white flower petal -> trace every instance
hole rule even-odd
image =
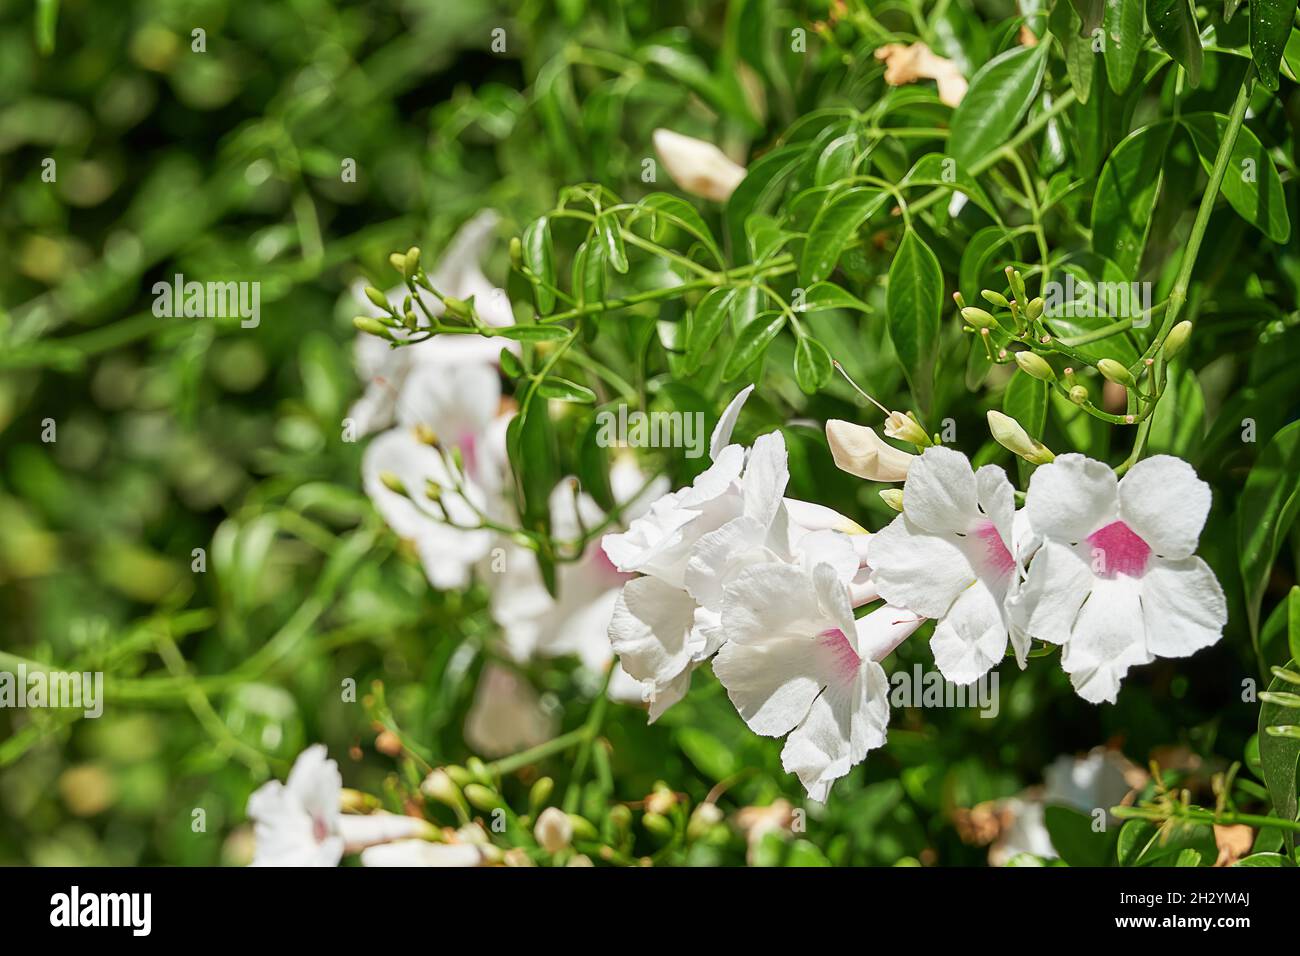
[[[733,430],[743,406],[754,389],[752,384],[743,389],[735,396],[724,410],[711,436],[710,443],[710,458],[716,461],[724,448],[730,445]]]
[[[771,523],[782,505],[782,499],[789,477],[784,437],[779,431],[763,435],[756,439],[749,454],[743,477],[743,492],[745,514],[753,518],[765,528]]]
[[[1089,565],[1075,549],[1055,541],[1047,541],[1037,552],[1029,567],[1028,576],[1017,592],[1008,597],[1007,606],[1013,623],[1033,638],[1060,644],[1068,641],[1080,609],[1093,586],[1095,578]]]
[[[783,736],[800,723],[824,685],[812,635],[769,634],[763,639],[747,643],[730,640],[721,647],[713,662],[714,673],[727,690],[730,699],[752,731],[763,736]]]
[[[905,480],[916,457],[889,444],[880,438],[873,429],[845,421],[832,419],[827,421],[825,431],[829,448],[836,466],[847,473],[870,481],[893,482]]]
[[[1105,464],[1074,453],[1060,455],[1052,462],[1037,468],[1031,478],[1026,498],[1025,508],[1034,533],[1076,543],[1113,520],[1117,514],[1117,483],[1113,470]]]
[[[776,635],[802,634],[810,637],[817,633],[817,625],[831,626],[824,619],[817,592],[808,573],[796,566],[780,563],[769,563],[748,568],[738,573],[725,589],[722,614],[727,640],[732,643],[762,643]]]
[[[1193,557],[1175,561],[1154,558],[1140,582],[1143,617],[1146,628],[1147,649],[1158,657],[1185,657],[1217,642],[1227,621],[1227,609],[1223,591],[1214,573],[1202,559]]]
[[[1186,558],[1194,552],[1211,504],[1211,491],[1209,485],[1197,477],[1191,465],[1181,459],[1167,455],[1159,455],[1137,462],[1118,484],[1120,518],[1159,555],[1172,559]]]
[[[781,753],[784,770],[797,774],[813,800],[824,803],[834,781],[842,777],[870,751],[884,744],[889,716],[888,681],[879,664],[868,660],[862,665],[857,679],[847,685],[830,685],[812,704],[805,718],[789,736]]]
[[[718,202],[726,202],[746,175],[746,169],[731,160],[714,144],[659,127],[653,133],[654,146],[673,181],[685,192]]]
[[[1080,611],[1073,631],[1062,652],[1062,663],[1079,695],[1093,703],[1104,701],[1114,703],[1123,678],[1132,666],[1147,663],[1154,659],[1147,651],[1139,596],[1140,586],[1136,580],[1120,574],[1113,579],[1095,578],[1092,592]]]
[[[930,532],[966,532],[979,515],[976,479],[966,456],[950,448],[936,446],[927,449],[911,465],[903,491],[904,514],[919,527]]]
[[[691,651],[687,641],[693,622],[694,603],[687,593],[651,577],[642,577],[627,583],[619,594],[609,626],[609,637],[614,651],[629,674],[636,679],[662,687],[680,675],[691,664]]]
[[[856,621],[856,645],[861,658],[881,663],[908,637],[918,629],[925,619],[905,609],[886,604],[868,613]]]
[[[464,722],[464,738],[475,753],[490,759],[521,751],[545,742],[555,734],[555,718],[542,707],[538,694],[525,678],[509,668],[490,662],[484,668],[479,678],[472,703]]]
[[[1008,640],[1008,633],[1002,615],[999,601],[985,584],[978,581],[958,597],[945,617],[937,624],[930,643],[937,667],[948,681],[960,685],[973,683],[1002,661]]]
[[[339,818],[339,832],[345,843],[346,852],[357,852],[368,846],[417,837],[433,831],[432,825],[426,821],[416,817],[380,811],[366,815],[342,814]]]
[[[368,867],[475,867],[483,864],[485,859],[483,851],[480,847],[470,843],[443,844],[419,840],[404,840],[371,847],[361,853],[361,863]]]
[[[975,472],[977,496],[980,507],[986,516],[992,521],[1009,552],[1014,554],[1014,523],[1015,507],[1014,490],[1004,470],[995,465],[985,465]]]
[[[875,584],[881,595],[889,602],[929,618],[941,618],[958,595],[977,579],[967,557],[955,540],[927,533],[905,515],[901,515],[870,539],[868,554]]]

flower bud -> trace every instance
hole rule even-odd
[[[573,827],[567,814],[555,807],[547,807],[538,817],[534,830],[534,835],[539,845],[549,853],[555,853],[568,847],[573,838]]]
[[[883,501],[893,509],[901,513],[903,510],[903,489],[893,488],[881,490],[878,494]]]
[[[1185,348],[1193,328],[1191,321],[1184,320],[1176,324],[1170,331],[1165,340],[1163,347],[1165,358],[1170,360],[1176,357]]]
[[[530,791],[529,802],[530,809],[534,811],[547,803],[554,789],[554,779],[545,776],[540,778],[535,782]]]
[[[516,271],[521,270],[523,261],[522,248],[520,237],[516,236],[511,238],[509,245],[509,256],[512,268]]]
[[[490,812],[503,806],[502,798],[491,789],[478,783],[470,783],[464,787],[464,795],[471,805],[484,812]]]
[[[972,327],[979,329],[993,329],[997,327],[996,319],[991,314],[984,310],[973,306],[969,306],[961,309],[960,313],[963,320]]]
[[[706,802],[698,805],[692,813],[688,823],[687,834],[690,839],[700,839],[715,827],[722,823],[724,815],[714,802]]]
[[[981,290],[981,296],[990,304],[1003,308],[1009,308],[1009,301],[1001,294],[993,290],[986,290]]]
[[[1009,266],[1004,270],[1008,280],[1008,283],[1017,302],[1024,303],[1027,299],[1027,295],[1022,276],[1019,271]]]
[[[443,769],[437,768],[430,773],[422,783],[420,789],[428,797],[453,809],[464,807],[464,800],[460,789],[447,772]]]
[[[661,814],[648,812],[642,815],[642,824],[647,831],[656,836],[665,839],[671,837],[673,832],[673,824],[669,819]]]
[[[1069,393],[1070,400],[1076,404],[1081,406],[1089,400],[1089,393],[1086,387],[1080,384],[1070,388]]]
[[[420,257],[421,253],[419,247],[413,246],[406,251],[403,261],[403,276],[409,279],[414,277],[418,273],[420,265]]]
[[[872,481],[893,482],[905,480],[910,462],[915,456],[897,449],[883,441],[872,429],[840,420],[829,420],[826,426],[826,435],[836,466],[853,475]]]
[[[390,312],[391,308],[390,304],[384,294],[374,287],[367,286],[364,290],[364,293],[371,303],[385,312]]]
[[[654,146],[673,181],[687,193],[719,202],[726,202],[746,175],[745,168],[736,164],[713,144],[664,129],[656,129],[653,134]]]
[[[1113,359],[1106,358],[1101,360],[1096,364],[1099,371],[1108,381],[1127,387],[1134,387],[1136,382],[1133,376],[1123,364]]]
[[[1040,296],[1029,301],[1026,306],[1025,312],[1029,319],[1036,320],[1043,314],[1045,303],[1043,298]]]
[[[887,416],[883,429],[886,436],[922,447],[927,447],[933,444],[932,440],[912,415],[894,411]]]
[[[1046,382],[1051,382],[1055,380],[1055,374],[1049,363],[1036,353],[1029,351],[1017,351],[1014,356],[1017,364],[1025,373],[1036,379]]]
[[[1004,447],[1033,464],[1045,464],[1054,460],[1054,454],[1045,446],[1031,437],[1015,419],[995,410],[990,410],[986,415],[993,438]]]
[[[353,326],[360,332],[380,337],[390,341],[394,341],[392,334],[379,320],[368,316],[357,316],[353,318]]]
[[[396,271],[405,276],[406,262],[406,258],[404,254],[395,252],[389,255],[389,262]]]
[[[448,315],[464,319],[470,318],[472,314],[472,309],[469,303],[463,300],[449,296],[442,299]]]

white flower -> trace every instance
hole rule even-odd
[[[322,744],[307,747],[296,759],[285,784],[271,780],[253,793],[248,801],[248,814],[253,821],[256,846],[252,866],[336,866],[345,852],[354,852],[368,845],[425,834],[431,829],[425,820],[392,814],[377,814],[369,816],[345,815],[340,812],[341,774]]]
[[[830,562],[845,583],[853,583],[855,603],[873,599],[877,594],[847,531],[858,541],[867,537],[862,528],[828,508],[783,498],[789,471],[784,440],[780,432],[759,436],[751,450],[727,443],[741,406],[752,390],[750,385],[729,404],[710,442],[714,463],[690,487],[662,497],[623,534],[606,536],[603,547],[617,568],[644,574],[623,587],[609,625],[609,640],[627,672],[642,683],[652,722],[688,691],[692,671],[715,652],[725,636],[719,628],[725,584],[743,568],[763,562]]]
[[[836,466],[847,473],[872,481],[893,482],[906,480],[910,466],[917,457],[892,446],[880,439],[873,429],[833,418],[827,422],[825,430],[829,446]],[[891,430],[895,427],[891,419]]]
[[[946,679],[961,685],[975,681],[1003,658],[1010,636],[1022,668],[1029,640],[1009,625],[1003,603],[1017,581],[1014,528],[1014,492],[1003,470],[987,465],[973,473],[968,458],[956,451],[940,446],[929,448],[912,463],[903,491],[903,513],[869,541],[868,552],[874,583],[885,600],[937,621],[931,645],[937,665]]]
[[[556,717],[544,708],[534,688],[523,676],[500,664],[489,663],[483,668],[464,726],[464,739],[477,755],[494,758],[524,750],[544,742],[555,734]]]
[[[824,803],[832,783],[884,742],[889,715],[889,682],[880,662],[921,624],[916,616],[886,605],[855,622],[846,587],[835,567],[822,563],[810,570],[783,562],[748,567],[727,585],[722,617],[726,638],[714,661],[714,671],[750,729],[765,736],[788,736],[782,755],[783,768],[798,775],[812,799]]]
[[[726,202],[746,175],[746,169],[733,162],[714,144],[661,128],[653,132],[654,146],[674,182],[687,193],[719,202]]]
[[[349,411],[359,437],[390,426],[394,420],[408,375],[423,364],[456,365],[466,363],[495,366],[502,347],[502,340],[474,335],[440,335],[419,343],[395,348],[376,336],[360,333],[356,341],[355,358],[360,375],[367,384],[365,391]],[[488,325],[501,327],[513,324],[513,315],[506,292],[493,286],[483,274],[479,264],[500,218],[493,210],[484,210],[464,225],[451,240],[441,261],[430,273],[430,281],[440,294],[464,300],[473,297],[479,314]],[[368,315],[382,314],[363,294],[364,283],[357,283],[350,292]],[[445,309],[440,299],[421,289],[421,301],[434,317],[442,315]],[[394,307],[400,309],[409,289],[403,284],[388,291],[385,296]],[[423,310],[415,309],[420,326],[428,326]],[[394,335],[406,339],[411,333],[394,329]],[[507,347],[518,350],[518,343],[507,343]]]
[[[1079,695],[1092,702],[1114,701],[1128,668],[1162,657],[1184,657],[1218,641],[1227,619],[1225,596],[1211,568],[1193,554],[1211,502],[1210,489],[1184,460],[1162,455],[1139,461],[1121,481],[1106,464],[1068,453],[1037,469],[1031,479],[1024,509],[1034,536],[1041,541],[1021,590],[1008,602],[1014,619],[1030,636],[1064,645],[1062,663]]]
[[[488,862],[483,847],[470,843],[440,843],[423,840],[404,840],[368,848],[361,852],[361,863],[367,867],[478,867]]]

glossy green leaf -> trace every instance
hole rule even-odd
[[[948,154],[957,160],[959,171],[968,170],[975,161],[988,155],[1014,134],[1036,95],[1046,66],[1049,44],[1041,43],[1033,47],[1016,46],[985,64],[972,78],[968,91],[953,114]]]
[[[1247,611],[1252,633],[1257,633],[1261,604],[1275,558],[1300,509],[1300,422],[1293,422],[1276,433],[1251,470],[1241,495],[1238,513],[1238,557]]]
[[[1299,809],[1297,795],[1297,771],[1300,760],[1300,740],[1289,737],[1276,736],[1267,732],[1266,728],[1297,723],[1295,711],[1276,703],[1261,702],[1258,726],[1258,742],[1261,773],[1273,804],[1274,814],[1286,820],[1297,820]],[[1267,688],[1271,692],[1292,692],[1296,687],[1280,677],[1274,677]],[[1293,831],[1284,830],[1284,841],[1289,852],[1294,845]],[[1296,659],[1292,659],[1284,667],[1294,671],[1297,667]]]
[[[1162,167],[1172,128],[1171,121],[1163,120],[1132,132],[1120,142],[1105,163],[1096,188],[1091,220],[1093,251],[1114,261],[1128,279],[1135,277],[1144,251],[1153,211],[1162,181]]]
[[[824,345],[806,334],[799,337],[796,347],[794,366],[796,381],[802,391],[808,394],[814,394],[829,383],[833,375],[833,369],[831,357]]]
[[[642,208],[652,210],[657,220],[656,241],[663,241],[663,226],[670,223],[692,235],[707,247],[711,254],[721,263],[722,255],[716,240],[708,226],[695,207],[681,197],[666,193],[656,192],[646,196],[637,204]]]
[[[525,264],[542,283],[535,284],[535,297],[539,315],[547,315],[554,310],[556,298],[553,289],[556,282],[556,277],[549,217],[543,216],[533,222],[526,228],[522,238],[523,259]]]
[[[1202,46],[1192,0],[1145,0],[1146,17],[1150,30],[1159,46],[1185,69],[1188,81],[1193,88],[1199,85],[1203,58]],[[1273,60],[1273,71],[1276,78],[1277,60]]]
[[[1123,93],[1130,85],[1145,36],[1143,0],[1105,0],[1103,27],[1105,44],[1103,53],[1108,84],[1115,93]]]
[[[709,290],[701,299],[695,308],[691,325],[685,360],[685,372],[692,374],[700,368],[709,356],[730,314],[737,296],[736,289],[720,287]]]
[[[804,290],[800,301],[794,305],[795,311],[802,313],[808,313],[834,309],[846,309],[867,312],[872,311],[868,305],[842,288],[830,282],[818,282]]]
[[[817,185],[827,185],[851,175],[858,151],[859,139],[856,133],[847,133],[832,140],[822,151],[817,162],[813,181]]]
[[[766,212],[779,195],[789,177],[798,165],[806,148],[804,144],[794,143],[768,151],[749,166],[745,178],[737,187],[726,204],[724,212],[732,256],[739,257],[746,253],[745,224],[749,216],[756,212]]]
[[[1268,90],[1277,90],[1279,85],[1279,66],[1290,37],[1297,9],[1297,0],[1251,0],[1249,5],[1250,23],[1250,48],[1260,81]]]
[[[625,244],[622,236],[621,225],[617,217],[611,214],[605,214],[598,219],[596,225],[597,233],[604,248],[604,253],[608,262],[618,273],[625,274],[628,270],[628,262]]]
[[[1239,214],[1275,242],[1282,244],[1290,238],[1290,225],[1283,185],[1277,169],[1267,150],[1248,126],[1242,125],[1239,130],[1221,188],[1228,201]],[[1230,118],[1222,114],[1197,113],[1184,116],[1180,119],[1189,131],[1202,165],[1208,175],[1212,168],[1215,156],[1230,123]]]
[[[800,282],[808,285],[827,278],[834,269],[845,246],[868,219],[883,206],[889,194],[871,187],[854,187],[840,194],[820,209],[810,227],[800,266]]]
[[[564,338],[569,334],[569,330],[557,325],[518,324],[493,330],[493,335],[517,341],[550,341]]]
[[[591,389],[569,380],[557,377],[548,377],[539,383],[537,390],[540,397],[548,399],[584,404],[594,404],[597,397]]]
[[[757,314],[742,326],[737,327],[736,337],[724,367],[723,378],[728,381],[734,380],[763,354],[784,325],[786,317],[781,311],[766,311]]]
[[[1071,867],[1095,867],[1107,865],[1112,858],[1115,836],[1105,830],[1098,832],[1093,830],[1092,817],[1071,807],[1049,805],[1044,810],[1044,824],[1051,838],[1052,844],[1062,859]]]
[[[913,230],[906,230],[890,266],[887,292],[888,326],[890,337],[917,402],[923,411],[928,411],[933,393],[934,374],[937,356],[943,293],[943,278],[938,259],[921,238]]]

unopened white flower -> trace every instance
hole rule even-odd
[[[661,128],[653,132],[654,146],[673,181],[682,189],[691,194],[718,202],[726,202],[746,175],[746,169],[732,161],[714,144]]]
[[[824,802],[834,781],[884,743],[889,716],[889,681],[880,663],[921,624],[917,616],[886,605],[855,622],[846,587],[835,567],[818,563],[811,571],[796,565],[773,563],[747,568],[727,585],[722,617],[726,638],[714,661],[714,671],[750,729],[763,736],[788,736],[782,755],[783,768],[798,775],[812,800]]]
[[[361,852],[361,863],[367,867],[475,867],[488,863],[487,855],[481,846],[471,843],[442,843],[423,840],[404,840],[372,847]]]
[[[987,465],[973,472],[968,458],[954,449],[938,446],[929,448],[912,463],[903,491],[903,513],[869,541],[868,556],[876,586],[884,599],[937,622],[931,645],[937,665],[946,679],[961,685],[975,681],[1003,658],[1010,637],[1022,668],[1029,640],[1010,627],[1004,607],[1008,593],[1017,582],[1014,543],[1014,492],[1003,470]]]
[[[555,807],[547,807],[539,814],[534,830],[534,835],[539,845],[549,853],[555,853],[568,847],[573,838],[573,826],[567,814]]]
[[[393,814],[353,815],[340,813],[341,775],[335,761],[328,758],[326,748],[318,744],[307,748],[296,759],[286,782],[270,781],[253,793],[248,801],[248,815],[253,820],[256,845],[252,866],[336,866],[345,852],[355,852],[369,845],[421,835],[431,830],[425,820]]]
[[[1079,695],[1092,702],[1114,701],[1128,668],[1162,657],[1184,657],[1218,641],[1227,619],[1225,596],[1211,568],[1193,553],[1211,503],[1210,489],[1184,460],[1162,454],[1136,463],[1121,481],[1107,464],[1069,453],[1037,469],[1031,479],[1024,509],[1035,537],[1041,540],[1021,591],[1008,602],[1014,619],[1030,636],[1063,645],[1062,663]]]
[[[898,449],[882,440],[873,429],[845,421],[832,419],[826,423],[826,436],[836,466],[847,473],[872,481],[887,482],[904,481],[907,477],[909,468],[916,456]]]

